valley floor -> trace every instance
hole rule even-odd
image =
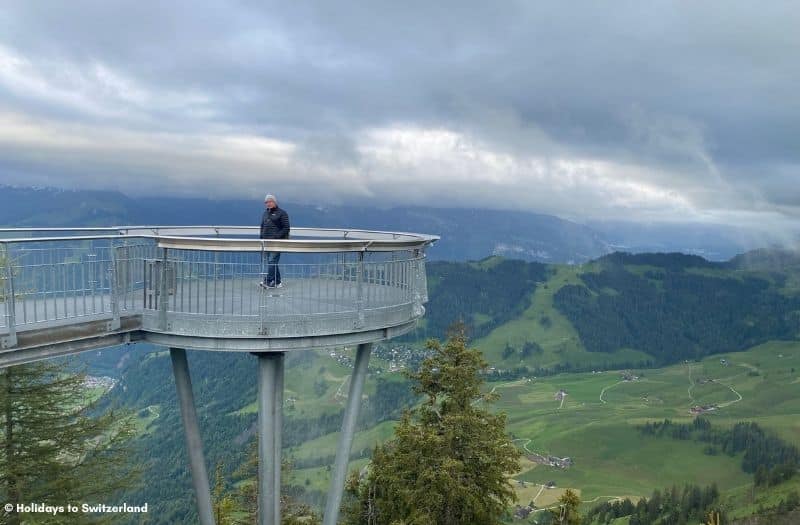
[[[792,443],[800,446],[800,342],[771,342],[743,352],[711,356],[697,362],[687,362],[659,369],[626,370],[565,374],[540,378],[532,377],[506,382],[490,383],[486,386],[500,396],[493,408],[507,413],[509,432],[525,456],[522,470],[512,478],[521,504],[533,503],[538,509],[552,505],[567,487],[576,490],[586,505],[610,499],[647,497],[654,490],[687,483],[702,485],[716,483],[723,493],[738,495],[742,507],[747,507],[752,476],[741,471],[739,457],[705,454],[703,443],[658,438],[642,435],[635,427],[647,421],[668,419],[687,422],[701,412],[716,425],[729,426],[741,420],[754,421]],[[334,451],[336,434],[330,434],[303,444],[290,452],[294,457],[305,459],[329,456]],[[317,467],[293,471],[293,481],[309,489],[326,490],[328,469]],[[375,444],[390,437],[393,423],[386,422],[358,435],[354,450],[368,449]],[[362,468],[368,459],[353,460],[352,468]]]

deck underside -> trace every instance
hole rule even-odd
[[[34,326],[18,332],[16,346],[0,351],[0,368],[56,357],[71,355],[100,348],[119,346],[144,341],[163,346],[212,351],[264,353],[304,350],[317,348],[349,346],[386,340],[406,333],[416,327],[416,319],[394,326],[326,335],[293,337],[212,337],[193,335],[177,335],[173,333],[152,331],[143,329],[141,315],[121,316],[119,328],[113,328],[115,322],[111,316],[75,323],[43,327]]]

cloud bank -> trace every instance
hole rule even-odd
[[[172,2],[146,6],[140,2],[89,0],[49,3],[10,0],[0,14],[0,183],[117,189],[134,194],[172,194],[259,198],[267,189],[296,201],[406,203],[537,210],[574,218],[726,222],[763,228],[792,227],[800,213],[800,12],[791,1],[756,5],[750,2],[572,4],[519,2],[395,2],[277,3],[244,1]]]

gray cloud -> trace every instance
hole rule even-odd
[[[407,197],[427,203],[536,209],[574,217],[722,220],[774,224],[776,215],[791,220],[800,210],[800,41],[800,13],[791,1],[756,5],[750,2],[633,2],[581,4],[518,2],[176,2],[153,4],[129,1],[80,0],[49,3],[11,0],[0,14],[0,182],[38,181],[60,186],[113,187],[131,192],[258,194],[265,183],[282,186],[292,198],[370,199],[393,204]]]

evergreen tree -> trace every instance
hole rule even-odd
[[[504,360],[507,359],[515,354],[516,352],[515,348],[511,346],[507,341],[506,344],[502,352],[502,357]]]
[[[0,499],[15,507],[21,503],[43,502],[55,506],[80,503],[105,503],[118,491],[132,486],[138,472],[127,465],[129,439],[134,431],[128,415],[110,410],[101,415],[93,414],[96,401],[89,399],[85,383],[85,373],[74,373],[66,360],[39,362],[0,369]],[[4,522],[10,525],[41,522],[42,515],[2,511]],[[86,516],[71,513],[69,523],[97,523],[110,521],[110,516]],[[0,269],[6,266],[5,254],[0,252]],[[4,289],[0,286],[0,302],[4,301]]]
[[[13,505],[19,503],[42,502],[58,506],[80,503],[106,503],[118,490],[132,486],[137,473],[127,465],[128,450],[127,445],[133,431],[128,414],[116,413],[112,410],[100,415],[91,414],[95,403],[87,397],[84,373],[73,374],[66,362],[41,361],[35,363],[4,368],[0,374],[0,498]],[[38,519],[36,515],[27,516],[11,513],[5,521],[11,525]],[[71,523],[94,523],[104,521],[102,517],[73,515],[69,516]]]
[[[558,500],[558,508],[551,510],[553,517],[553,522],[559,525],[580,525],[582,520],[578,509],[581,503],[579,496],[572,489],[567,489]]]
[[[215,470],[215,477],[213,495],[214,512],[216,525],[234,525],[235,523],[233,515],[236,509],[236,501],[230,494],[226,493],[226,483],[224,475],[224,467],[222,462],[219,462]]]
[[[223,521],[217,521],[217,525],[229,524],[234,525],[248,525],[257,522],[258,514],[258,455],[257,442],[253,440],[246,460],[233,474],[234,478],[239,480],[239,487],[234,494],[225,494],[220,488],[216,500],[222,502],[220,514]],[[299,502],[288,494],[285,482],[291,473],[291,465],[289,461],[283,461],[281,467],[281,478],[284,482],[282,487],[280,500],[282,525],[318,525],[322,522],[309,506]],[[222,470],[218,466],[216,485],[224,485]]]
[[[686,525],[704,522],[707,518],[712,517],[720,523],[726,523],[726,517],[719,504],[719,491],[715,484],[704,487],[689,484],[680,489],[675,486],[663,491],[655,490],[650,498],[641,498],[635,506],[629,499],[621,503],[605,502],[596,506],[587,513],[586,522],[607,525],[620,518],[628,517],[628,525]],[[575,523],[569,521],[563,523]]]
[[[483,380],[480,373],[487,366],[479,351],[468,348],[463,324],[453,329],[447,342],[430,341],[427,345],[433,354],[423,362],[418,372],[408,373],[415,383],[414,391],[423,396],[422,405],[404,412],[395,430],[394,438],[375,449],[370,467],[363,479],[354,474],[347,485],[350,500],[344,511],[346,524],[389,525],[455,525],[459,524],[492,525],[498,523],[503,513],[516,498],[508,476],[519,469],[519,452],[505,432],[505,414],[491,414],[485,407],[493,397],[481,391]]]

